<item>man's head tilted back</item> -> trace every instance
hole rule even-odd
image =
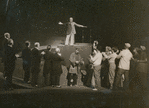
[[[73,18],[71,16],[70,18],[70,22],[73,22]]]
[[[34,46],[36,47],[40,47],[40,43],[39,42],[35,42]]]
[[[125,43],[125,48],[128,49],[132,46],[128,43]]]
[[[10,34],[9,33],[5,33],[4,36],[6,39],[10,39]]]

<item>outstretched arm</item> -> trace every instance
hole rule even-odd
[[[60,22],[57,24],[61,25],[65,25],[69,23],[65,23]]]
[[[58,23],[59,25],[63,25],[63,23],[61,22]]]
[[[76,26],[81,27],[87,28],[87,26],[85,26],[75,23]]]

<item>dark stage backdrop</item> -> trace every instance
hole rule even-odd
[[[64,0],[59,1],[53,0],[0,0],[0,36],[2,37],[5,32],[9,32],[16,43],[21,44],[26,40],[30,40],[31,42],[38,41],[42,43],[51,38],[51,37],[55,37],[60,36],[65,37],[66,27],[58,25],[58,21],[67,22],[69,17],[73,17],[75,22],[81,24],[89,26],[87,29],[80,28],[76,28],[77,30],[76,38],[76,42],[81,42],[82,34],[85,36],[84,42],[90,42],[90,36],[92,36],[92,41],[95,39],[99,41],[102,46],[109,45],[115,46],[116,45],[121,46],[125,42],[135,43],[148,36],[149,20],[148,22],[149,16],[148,18],[149,13],[148,0],[139,0],[135,1],[127,0],[86,0],[88,1],[80,0],[70,0],[72,1]]]

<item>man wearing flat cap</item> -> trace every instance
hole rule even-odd
[[[131,60],[133,56],[129,49],[131,46],[129,43],[125,43],[124,49],[123,49],[117,57],[117,59],[120,59],[119,65],[118,68],[119,68],[116,76],[115,87],[115,89],[118,89],[119,84],[121,80],[121,79],[123,73],[125,77],[124,83],[124,87],[123,85],[124,89],[124,90],[128,90],[129,88],[129,76],[130,64],[130,60]]]

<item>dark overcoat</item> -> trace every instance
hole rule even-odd
[[[45,62],[44,62],[43,75],[48,74],[46,73],[51,73],[52,71],[52,66],[53,68],[52,63],[52,59],[54,54],[50,51],[46,50],[45,53],[44,58]]]
[[[58,75],[62,74],[62,69],[61,64],[62,66],[61,62],[65,59],[64,58],[60,56],[56,53],[54,55],[53,53],[52,62],[52,70],[51,74],[54,75]]]

